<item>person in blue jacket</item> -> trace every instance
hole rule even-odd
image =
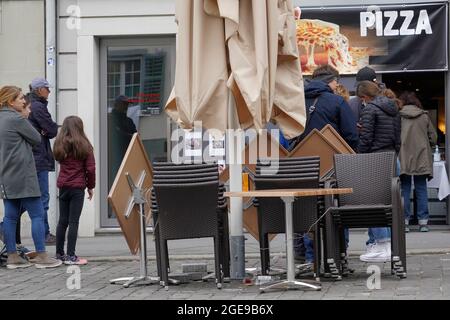
[[[29,120],[34,127],[41,135],[41,142],[33,147],[33,151],[41,194],[41,198],[44,208],[44,213],[45,237],[47,246],[56,244],[56,237],[50,231],[48,220],[49,198],[49,192],[48,173],[55,170],[55,162],[50,144],[50,140],[56,137],[58,129],[58,125],[53,120],[47,108],[48,102],[48,97],[50,93],[50,86],[47,80],[43,78],[34,78],[30,84],[31,94],[31,112],[29,116]]]
[[[359,141],[356,119],[348,104],[343,97],[334,93],[339,82],[339,73],[336,69],[329,65],[321,65],[312,73],[312,80],[308,82],[305,87],[305,98],[307,117],[307,121],[305,130],[299,137],[292,139],[290,149],[292,149],[300,142],[314,129],[320,130],[327,125],[330,124],[355,151],[357,150]],[[305,252],[305,261],[310,264],[314,257],[313,244],[309,236],[306,233],[303,238],[303,245],[301,244],[301,237],[296,236],[300,241],[296,241],[295,246],[297,250],[296,255],[300,255],[304,244]],[[345,233],[346,239],[346,243],[348,243],[348,233],[347,229]]]
[[[320,130],[327,125],[330,124],[356,152],[359,140],[358,135],[356,121],[355,117],[348,104],[342,97],[334,93],[339,81],[339,73],[336,69],[329,65],[324,65],[317,68],[312,75],[312,79],[305,87],[305,98],[307,117],[308,119],[304,133],[296,139],[296,145],[314,129]]]

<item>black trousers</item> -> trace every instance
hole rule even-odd
[[[56,253],[64,256],[64,245],[66,232],[68,228],[67,243],[67,255],[71,256],[75,255],[75,250],[78,232],[79,221],[83,206],[85,194],[85,189],[77,188],[60,188],[59,193],[59,201],[60,211],[59,220],[56,232]]]

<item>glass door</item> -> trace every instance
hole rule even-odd
[[[101,204],[101,227],[117,227],[118,223],[106,199],[133,134],[139,132],[150,160],[161,159],[167,159],[167,155],[170,127],[168,118],[164,112],[164,106],[168,98],[174,82],[175,60],[175,36],[123,39],[106,39],[101,41],[101,110],[100,114],[101,150],[100,165],[101,185],[101,199],[105,199]]]

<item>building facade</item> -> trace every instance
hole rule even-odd
[[[67,115],[77,115],[83,119],[86,133],[94,146],[97,163],[97,186],[93,201],[86,201],[81,218],[79,232],[80,236],[91,236],[104,231],[119,230],[117,222],[107,203],[107,196],[124,149],[125,136],[131,132],[124,132],[119,139],[114,131],[117,126],[113,119],[117,97],[124,95],[130,98],[132,102],[127,112],[142,139],[151,159],[166,159],[170,145],[170,134],[174,126],[164,114],[162,110],[174,81],[177,26],[175,22],[175,0],[36,0],[32,1],[0,1],[0,84],[15,83],[25,88],[32,77],[45,75],[54,81],[53,98],[50,109],[59,125]],[[348,0],[295,0],[294,3],[306,9],[311,7],[356,6],[414,3],[441,3],[447,1],[409,1],[387,0],[366,1]],[[450,107],[450,77],[447,71],[442,71],[438,74],[443,90],[441,105],[445,125],[449,126],[449,117],[444,117]],[[57,214],[56,179],[53,175],[50,182],[53,186],[50,219],[51,228],[55,227]],[[446,151],[446,159],[449,159],[450,141],[445,138],[442,146]],[[17,37],[26,40],[25,53],[17,45]],[[15,43],[12,51],[6,50],[8,42]],[[350,76],[344,79],[350,86],[354,79]],[[382,74],[381,81],[390,78]]]

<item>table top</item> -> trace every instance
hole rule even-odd
[[[352,188],[330,188],[326,189],[322,188],[315,189],[277,189],[257,190],[237,192],[225,192],[224,195],[226,197],[296,197],[329,195],[338,194],[346,194],[354,192]]]

